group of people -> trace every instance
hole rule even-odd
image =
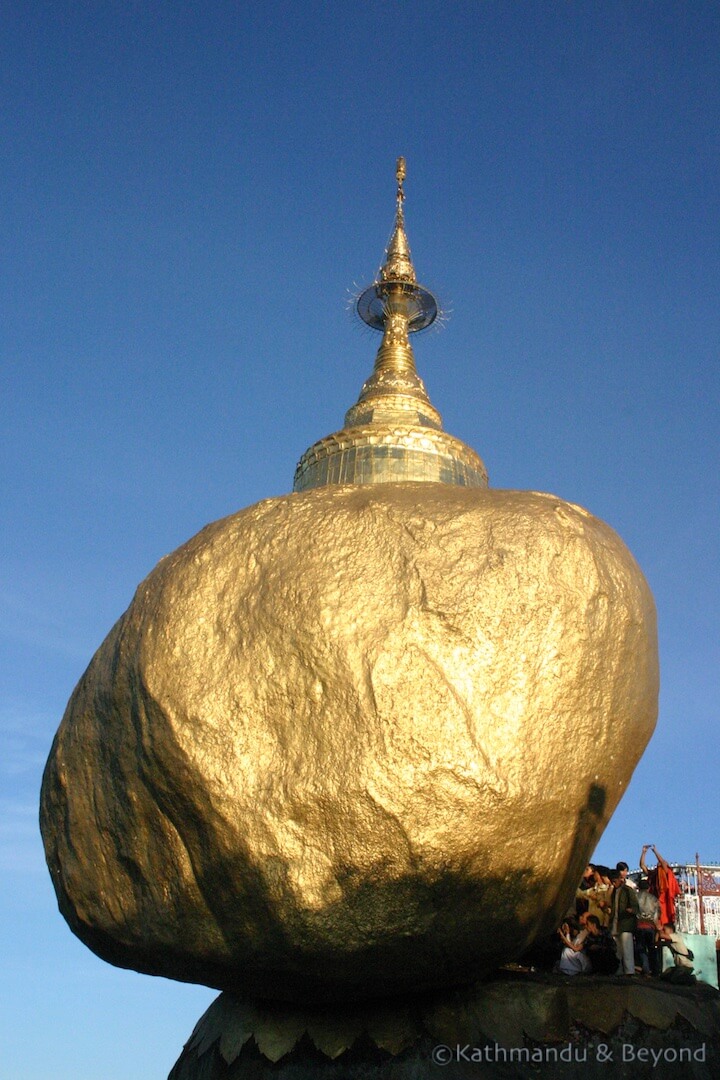
[[[588,864],[576,893],[575,909],[558,930],[562,950],[554,967],[557,972],[568,975],[587,973],[657,976],[661,975],[681,981],[693,981],[693,955],[675,928],[675,901],[681,889],[672,868],[652,844],[645,844],[640,855],[640,877],[637,883],[630,878],[627,863],[619,861],[614,869],[596,864]],[[657,865],[648,870],[646,859],[650,850],[656,856]]]

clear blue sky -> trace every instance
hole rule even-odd
[[[290,488],[296,459],[311,442],[337,428],[371,367],[377,341],[347,317],[345,290],[372,280],[392,223],[395,157],[408,158],[407,223],[418,275],[454,312],[445,330],[416,342],[418,365],[448,430],[479,450],[495,486],[549,491],[585,506],[619,531],[646,573],[658,605],[662,670],[661,712],[657,732],[597,852],[599,860],[636,862],[642,842],[653,841],[669,859],[720,860],[717,818],[718,734],[718,343],[720,339],[720,8],[716,3],[348,2],[11,2],[0,13],[0,130],[2,471],[0,773],[3,1078],[14,1080],[146,1080],[163,1079],[213,992],[114,970],[74,940],[56,909],[35,823],[41,770],[68,697],[94,651],[154,563],[209,521]]]

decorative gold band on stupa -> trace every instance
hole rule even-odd
[[[360,484],[405,481],[428,481],[475,487],[487,487],[487,474],[482,461],[472,449],[442,430],[442,418],[430,401],[416,367],[409,335],[430,326],[438,314],[437,302],[429,291],[418,284],[405,228],[404,215],[405,158],[400,157],[396,169],[397,186],[395,223],[384,261],[374,281],[358,298],[356,309],[363,321],[383,334],[372,374],[363,386],[357,402],[347,411],[344,428],[314,444],[304,453],[295,471],[294,490],[299,491],[329,484]]]

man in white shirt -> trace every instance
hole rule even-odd
[[[674,966],[693,971],[693,960],[681,934],[676,931],[673,923],[666,923],[662,928],[659,935],[659,943],[665,946],[663,964],[663,970]]]

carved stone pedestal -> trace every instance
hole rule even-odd
[[[566,1080],[615,1080],[619,1078],[666,1080],[685,1077],[702,1080],[720,1076],[720,993],[705,985],[682,987],[632,977],[562,976],[501,972],[491,981],[451,992],[421,998],[308,1009],[274,1003],[254,1003],[226,993],[220,995],[200,1020],[168,1080],[422,1080],[460,1078],[516,1080],[533,1077]]]

